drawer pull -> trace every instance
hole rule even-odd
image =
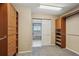
[[[2,40],[8,37],[5,36],[1,38],[0,39],[1,40]]]

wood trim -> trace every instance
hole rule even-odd
[[[61,41],[62,45],[61,47],[64,48],[66,47],[66,21],[64,17],[61,17],[61,21],[62,19],[61,26],[62,36],[61,40],[62,38],[62,43]]]
[[[18,12],[16,10],[16,34],[17,32],[16,37],[16,55],[18,52]]]

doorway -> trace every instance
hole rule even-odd
[[[32,34],[33,38],[32,43],[32,47],[41,47],[42,45],[42,24],[41,20],[33,20],[32,27]]]
[[[32,34],[33,38],[32,43],[32,47],[40,47],[44,46],[51,45],[51,20],[49,20],[41,19],[43,20],[39,19],[33,19],[32,26]]]

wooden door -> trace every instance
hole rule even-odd
[[[7,55],[7,4],[0,4],[0,56],[4,56]]]

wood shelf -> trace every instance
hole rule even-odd
[[[57,42],[59,41],[55,42],[60,45],[61,45],[61,42]]]
[[[61,35],[56,35],[56,36],[61,38]]]
[[[57,44],[60,48],[62,46],[56,43],[56,46]]]
[[[59,38],[55,39],[60,42],[61,42],[61,39],[57,39]]]

